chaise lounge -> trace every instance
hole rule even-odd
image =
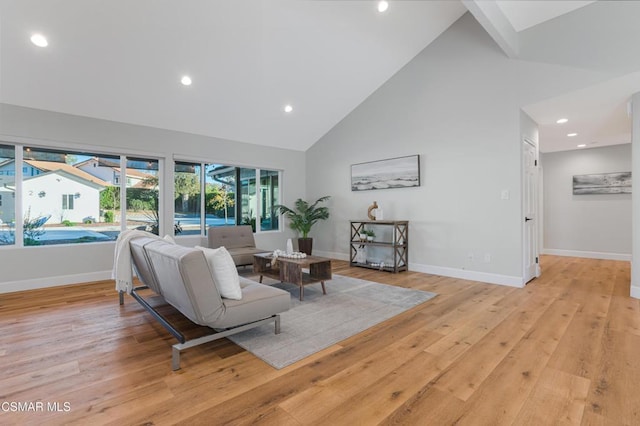
[[[130,294],[170,332],[180,342],[172,346],[172,367],[174,371],[180,368],[180,351],[218,339],[270,322],[275,322],[275,335],[280,333],[280,313],[290,309],[290,293],[239,276],[242,296],[240,300],[232,300],[221,297],[204,253],[201,249],[184,247],[153,237],[138,237],[130,239],[131,260],[139,278],[143,285],[132,289]],[[213,333],[188,341],[185,336],[140,295],[140,290],[150,289],[194,323],[211,328]],[[123,303],[121,292],[120,304]]]
[[[209,227],[207,232],[208,236],[208,248],[218,248],[224,246],[230,254],[236,266],[244,266],[253,264],[253,255],[268,252],[273,250],[267,250],[256,248],[253,231],[250,225],[243,225],[241,226],[223,226]]]

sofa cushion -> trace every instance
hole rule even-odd
[[[131,258],[137,276],[142,283],[151,289],[157,294],[162,295],[161,289],[157,282],[151,265],[149,261],[148,256],[145,250],[145,245],[158,241],[156,237],[152,236],[150,237],[140,237],[131,239],[129,243],[129,247],[131,251]]]
[[[161,240],[157,240],[143,246],[147,255],[163,297],[167,302],[175,307],[184,315],[192,321],[201,325],[207,325],[212,323],[224,314],[224,305],[216,285],[213,281],[210,268],[203,252],[194,248],[188,248]]]
[[[291,296],[289,292],[273,287],[254,282],[242,287],[243,296],[241,301],[233,300],[224,300],[225,312],[224,316],[218,319],[211,326],[217,328],[226,328],[246,323],[257,321],[261,319],[289,309],[290,305]]]
[[[254,233],[250,225],[242,225],[240,226],[212,226],[207,229],[208,239],[208,248],[215,248],[224,246],[230,254],[236,266],[244,266],[253,264],[253,255],[270,251],[255,247]]]
[[[240,226],[213,226],[208,228],[208,246],[211,248],[215,248],[225,246],[227,249],[245,247],[255,247],[255,243],[253,231],[250,225],[242,225]]]
[[[231,256],[224,246],[214,249],[198,246],[195,247],[203,252],[211,270],[211,274],[214,282],[217,287],[220,294],[223,298],[237,300],[242,300],[242,292],[240,282],[235,263]]]
[[[266,250],[262,250],[254,247],[243,247],[239,248],[227,249],[233,260],[236,266],[251,265],[253,264],[254,255],[267,252]]]

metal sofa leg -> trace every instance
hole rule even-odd
[[[280,323],[280,316],[281,315],[277,314],[275,316],[275,334],[280,334],[281,330]]]
[[[172,346],[172,370],[175,371],[180,369],[180,350],[174,346]]]
[[[119,291],[119,304],[122,305],[124,304],[124,293],[123,291]]]

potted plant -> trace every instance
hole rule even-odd
[[[365,231],[367,236],[367,240],[370,242],[372,242],[374,237],[375,237],[375,234],[373,230],[369,230]]]
[[[329,209],[326,207],[318,207],[318,204],[329,199],[331,196],[323,196],[311,204],[304,200],[300,199],[296,200],[294,209],[281,205],[275,205],[274,209],[288,218],[290,222],[289,226],[301,235],[298,239],[298,247],[301,252],[311,255],[313,239],[308,236],[312,226],[318,221],[327,219],[329,216]]]

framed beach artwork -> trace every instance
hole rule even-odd
[[[591,174],[587,175],[573,175],[573,195],[602,194],[630,194],[632,186],[632,172],[619,172],[617,173]]]
[[[351,187],[352,191],[415,187],[420,185],[420,178],[419,155],[413,155],[411,156],[401,157],[356,164],[351,165]]]

